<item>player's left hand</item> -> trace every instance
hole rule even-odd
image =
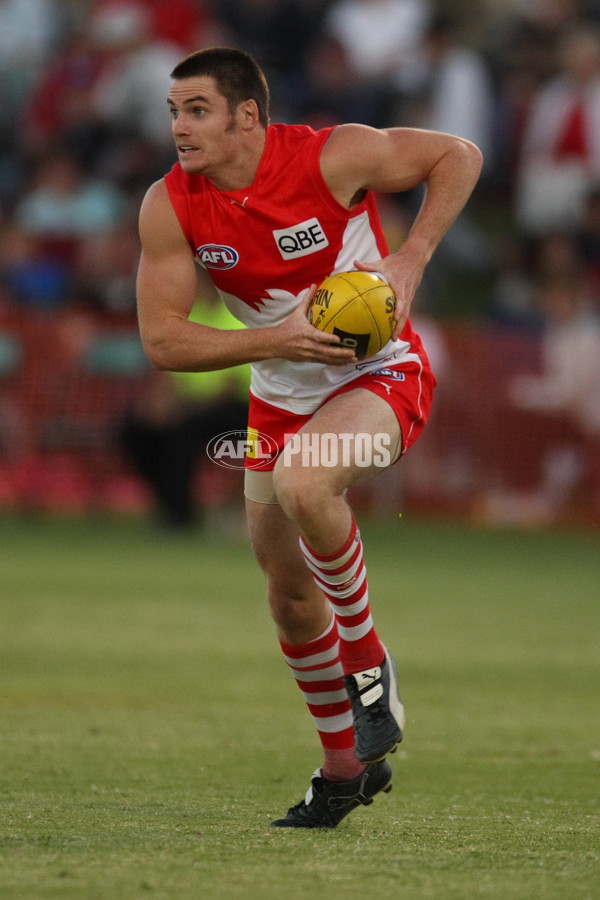
[[[354,265],[360,271],[372,272],[379,274],[386,280],[393,290],[396,300],[395,312],[394,317],[397,323],[392,334],[393,341],[398,338],[409,316],[412,303],[422,278],[425,265],[401,251],[378,261],[363,261],[355,260]]]

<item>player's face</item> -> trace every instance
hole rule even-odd
[[[232,116],[226,99],[218,90],[213,77],[200,76],[174,81],[167,99],[172,118],[172,130],[181,166],[187,173],[200,173],[218,180],[218,174],[234,163],[240,148],[239,133],[235,116]]]

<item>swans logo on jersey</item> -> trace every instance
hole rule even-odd
[[[298,258],[311,254],[328,246],[329,242],[318,219],[314,217],[310,219],[284,229],[274,230],[273,235],[280,253],[284,260]]]
[[[199,260],[202,265],[207,268],[218,269],[222,270],[229,269],[235,266],[239,260],[239,253],[233,248],[227,245],[207,244],[197,248],[196,252]]]

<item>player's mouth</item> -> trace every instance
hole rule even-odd
[[[199,150],[199,148],[195,146],[191,145],[178,145],[177,148],[179,154],[184,157],[190,155]]]

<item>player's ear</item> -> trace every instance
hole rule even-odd
[[[257,125],[260,120],[260,116],[257,104],[255,100],[251,98],[239,104],[237,112],[242,127],[251,128]]]

